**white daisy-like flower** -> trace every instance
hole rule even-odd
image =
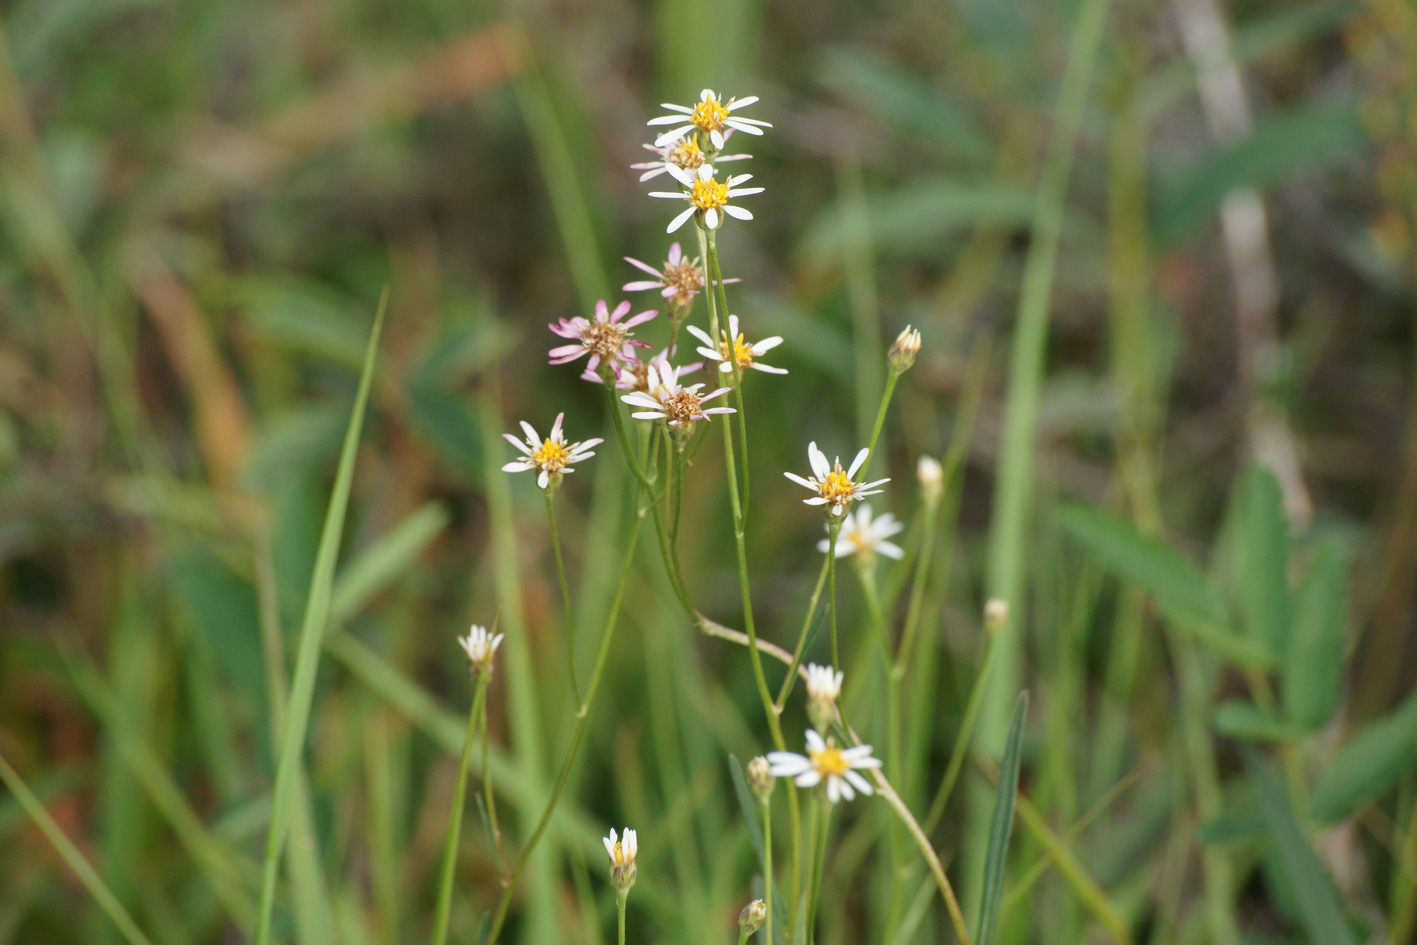
[[[724,214],[743,220],[753,220],[752,213],[743,208],[729,204],[729,199],[763,192],[763,188],[757,187],[746,188],[737,186],[751,179],[752,175],[729,176],[725,183],[715,180],[715,167],[708,163],[691,172],[669,167],[669,173],[687,189],[680,192],[650,192],[650,197],[687,200],[691,206],[674,218],[666,229],[671,234],[694,214],[702,212],[704,225],[709,229],[715,229],[722,223]]]
[[[648,373],[650,365],[661,361],[667,363],[670,358],[674,357],[678,346],[674,349],[666,348],[650,359],[611,363],[615,379],[614,388],[620,391],[649,391]],[[704,365],[701,361],[682,365],[676,369],[677,376],[681,377],[699,370]],[[581,379],[597,383],[605,383],[598,373],[588,370],[581,375]]]
[[[705,345],[696,350],[705,357],[718,361],[720,373],[729,373],[733,372],[735,359],[739,369],[752,369],[777,374],[787,374],[787,370],[766,365],[756,361],[757,357],[782,343],[782,336],[772,336],[752,345],[745,344],[736,314],[728,317],[729,326],[727,333],[720,331],[720,340],[716,347],[712,338],[705,332],[692,325],[684,326]]]
[[[655,281],[643,280],[627,283],[622,287],[622,291],[641,291],[655,289],[677,309],[687,306],[706,285],[705,271],[697,257],[690,260],[683,253],[679,242],[673,242],[662,271],[631,257],[622,257],[630,264],[655,277]],[[724,284],[741,282],[737,277],[723,280]]]
[[[643,311],[622,322],[631,307],[630,301],[622,301],[612,313],[603,299],[597,302],[593,320],[579,315],[572,319],[559,318],[559,323],[547,325],[551,331],[561,337],[575,340],[574,344],[559,346],[549,351],[550,363],[556,365],[567,363],[587,354],[591,355],[588,370],[593,372],[603,359],[613,364],[618,360],[632,361],[634,347],[651,347],[647,343],[631,339],[629,329],[652,319],[659,313],[654,310]]]
[[[846,749],[837,748],[833,740],[825,740],[814,730],[809,728],[806,732],[808,755],[775,751],[767,755],[773,776],[792,777],[798,787],[811,788],[824,781],[827,798],[832,803],[854,799],[856,790],[868,796],[874,793],[872,785],[856,771],[882,767],[882,761],[872,756],[872,745],[861,745]]]
[[[608,836],[602,839],[609,858],[612,884],[618,889],[627,889],[633,885],[636,879],[637,835],[635,829],[625,828],[622,839],[617,839],[617,832],[613,827]]]
[[[504,438],[524,454],[525,458],[505,464],[501,469],[508,472],[539,470],[538,486],[544,490],[558,485],[563,474],[575,471],[571,465],[595,455],[590,449],[603,442],[603,438],[594,438],[570,444],[566,441],[562,432],[563,412],[557,416],[548,437],[542,440],[531,425],[523,420],[520,424],[527,440],[523,443],[511,434],[504,434]]]
[[[670,365],[664,357],[649,365],[646,373],[647,390],[638,390],[620,397],[625,403],[642,409],[631,413],[635,419],[666,419],[671,426],[689,425],[700,419],[708,419],[708,415],[737,412],[731,407],[703,407],[704,403],[728,392],[731,388],[723,387],[703,396],[699,392],[704,383],[683,387],[678,382],[680,371]]]
[[[869,505],[863,503],[855,510],[846,514],[837,539],[836,558],[855,555],[866,558],[877,552],[898,560],[904,556],[903,549],[886,539],[902,531],[905,527],[889,512],[873,519]],[[827,554],[830,550],[830,539],[822,539],[817,546],[819,551]]]
[[[861,467],[869,454],[869,448],[864,448],[857,454],[850,467],[844,471],[838,458],[833,465],[829,465],[824,455],[813,442],[809,444],[809,459],[814,475],[806,479],[789,472],[783,474],[788,478],[819,494],[803,502],[810,505],[831,505],[830,514],[841,516],[845,508],[851,501],[884,491],[873,487],[891,481],[887,478],[867,483],[856,483],[852,478]]]
[[[731,98],[724,104],[711,89],[703,89],[699,102],[693,108],[664,102],[661,106],[677,114],[656,117],[646,123],[651,126],[676,125],[672,129],[661,134],[655,141],[655,146],[661,146],[695,130],[707,134],[714,149],[721,150],[726,140],[725,127],[755,135],[763,135],[761,128],[772,127],[768,122],[736,116],[731,113],[759,101],[758,96],[749,96],[742,99]]]
[[[813,702],[833,703],[839,696],[844,678],[844,672],[835,670],[829,665],[808,664],[806,668],[808,678],[806,684],[808,699]]]
[[[696,135],[690,135],[673,141],[665,142],[665,147],[659,147],[654,144],[644,144],[644,148],[659,156],[659,160],[630,165],[631,169],[646,171],[638,178],[642,183],[668,171],[671,166],[693,171],[708,160],[698,146]],[[753,156],[746,154],[718,155],[714,158],[714,162],[745,160]],[[723,137],[731,137],[731,131]]]
[[[489,667],[496,650],[503,639],[505,634],[490,635],[486,628],[473,624],[467,637],[457,637],[458,641],[465,651],[471,668],[478,671],[484,670]]]

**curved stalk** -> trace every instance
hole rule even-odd
[[[469,715],[459,762],[459,768],[440,878],[434,928],[430,940],[431,945],[444,945],[447,939],[453,885],[472,749],[479,726],[480,717],[485,713],[486,693],[490,673],[485,669],[478,671],[476,689]]]

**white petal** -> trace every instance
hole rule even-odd
[[[685,329],[709,347],[713,347],[714,343],[712,338],[704,331],[693,325],[685,325]]]
[[[845,779],[864,795],[870,796],[874,794],[874,790],[869,781],[854,771],[848,770],[845,774]]]
[[[821,781],[821,774],[814,769],[810,769],[795,778],[795,784],[799,787],[808,788],[816,786]]]
[[[727,107],[730,111],[736,108],[742,108],[759,101],[759,96],[748,96],[742,99],[736,99],[729,103]]]
[[[537,478],[538,486],[543,489],[547,487],[549,480],[549,474],[546,470],[542,470]]]
[[[657,126],[678,123],[684,121],[682,114],[691,112],[691,110],[686,110],[677,115],[672,115],[658,116],[647,121],[647,126]],[[665,105],[664,107],[676,110],[683,109],[683,106],[673,106]]]
[[[533,449],[525,443],[510,434],[504,433],[504,438],[525,455],[530,455]]]
[[[723,209],[728,215],[740,220],[752,220],[753,216],[751,212],[743,208],[733,205],[725,205]]]
[[[819,496],[805,500],[803,500],[805,504],[816,506],[827,504],[828,500],[820,496]],[[839,514],[839,506],[835,511]]]
[[[829,802],[835,804],[841,799],[842,789],[844,782],[838,777],[834,775],[827,778],[826,791],[827,798]]]
[[[716,129],[710,132],[710,139],[716,151],[717,150],[721,150],[724,146],[724,139],[721,131]]]
[[[725,123],[734,129],[752,134],[756,134],[761,135],[763,132],[757,129],[764,128],[769,128],[773,127],[770,123],[757,119],[734,116],[725,119]]]
[[[904,553],[903,549],[893,543],[884,540],[876,542],[876,548],[880,553],[897,560],[903,559]]]
[[[818,448],[814,441],[809,443],[809,461],[817,480],[825,479],[827,475],[831,472],[831,467],[828,463],[825,456]]]
[[[657,146],[662,146],[679,138],[686,132],[695,129],[694,125],[690,124],[675,128],[662,134],[654,140]]]
[[[685,114],[692,114],[693,109],[689,107],[670,103],[661,103],[660,107]]]
[[[760,341],[752,346],[751,349],[755,355],[760,355],[783,343],[784,339],[780,336],[771,336]]]
[[[653,420],[656,419],[664,419],[667,415],[662,412],[633,412],[631,416],[635,419]]]
[[[716,208],[709,208],[705,214],[705,223],[709,229],[716,229],[719,224],[719,216]]]
[[[534,428],[527,422],[521,420],[520,425],[527,437],[527,441],[534,448],[540,446],[540,439]]]
[[[816,484],[793,473],[789,472],[784,472],[784,476],[799,484],[815,491],[817,490]]]
[[[673,219],[668,226],[666,230],[667,233],[673,233],[679,228],[695,213],[697,208],[691,205],[688,209],[684,211]]]
[[[870,452],[869,448],[863,447],[856,456],[847,472],[848,478],[853,477],[868,457]]]
[[[502,471],[511,472],[519,472],[537,468],[534,464],[523,462],[511,462],[506,464],[502,467]]]
[[[666,165],[667,172],[678,181],[686,186],[692,187],[695,181],[693,172],[674,165]]]
[[[753,362],[750,367],[759,371],[776,374],[785,374],[789,373],[787,369],[783,369],[770,366],[757,362]]]
[[[805,737],[809,747],[812,751],[819,752],[823,751],[826,746],[824,741],[817,731],[809,728],[805,733]]]

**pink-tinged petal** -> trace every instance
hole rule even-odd
[[[744,160],[751,159],[753,156],[749,154],[736,154],[734,155],[720,155],[715,158],[715,162],[718,163]]]
[[[504,472],[519,472],[537,468],[534,464],[523,462],[510,462],[501,467]]]
[[[580,375],[580,379],[596,383],[603,384],[603,381],[596,372],[589,368]]]
[[[543,489],[545,489],[549,482],[549,474],[546,470],[542,470],[537,478],[538,486]]]
[[[869,796],[874,795],[874,790],[871,784],[863,777],[854,771],[848,770],[845,774],[845,778],[858,790],[864,795]]]
[[[692,114],[693,109],[689,107],[670,103],[661,103],[660,107],[685,114]]]
[[[719,224],[719,216],[716,208],[709,208],[705,213],[705,222],[708,228],[712,230],[717,228]]]
[[[583,450],[597,446],[604,442],[603,438],[596,437],[584,441],[578,444],[580,450]]]
[[[784,339],[780,336],[771,336],[760,341],[752,346],[751,349],[755,355],[761,355],[783,343]]]
[[[616,307],[609,317],[610,323],[618,323],[629,311],[631,307],[631,303],[627,300],[622,300]]]
[[[713,285],[725,284],[723,285],[738,283],[744,281],[740,278],[735,277],[722,280],[721,284],[718,280],[712,280]]]
[[[732,389],[728,387],[722,387],[705,396],[700,397],[701,402],[706,402],[729,392]]]
[[[831,467],[828,463],[826,457],[813,441],[809,443],[809,462],[816,478],[820,480],[825,478],[831,471]]]
[[[870,452],[869,448],[863,447],[853,460],[847,472],[848,478],[853,477],[866,460]]]
[[[820,773],[814,769],[810,769],[796,777],[794,782],[798,787],[809,788],[813,787],[820,783],[821,777]]]
[[[530,455],[532,448],[525,443],[509,433],[503,433],[504,438],[525,455]]]
[[[559,365],[569,363],[577,359],[586,353],[586,349],[578,346],[578,350],[576,350],[572,353],[562,356],[553,357],[549,360],[549,364],[554,365]]]
[[[766,365],[759,362],[753,362],[750,366],[752,369],[768,373],[784,375],[789,373],[787,369],[783,369]]]
[[[623,327],[628,329],[644,323],[655,318],[658,314],[658,310],[645,310],[635,315],[624,322]],[[622,304],[628,309],[630,304],[626,302]]]
[[[586,350],[583,344],[577,343],[578,344],[565,345],[559,346],[550,350],[547,354],[552,357],[561,357],[569,355],[578,356]]]
[[[646,280],[627,283],[622,286],[622,291],[630,292],[639,291],[645,291],[653,289],[661,289],[663,286],[663,282]]]
[[[676,241],[672,243],[668,253],[667,261],[672,266],[677,266],[683,257],[681,245]]]
[[[716,407],[703,410],[702,413],[706,415],[726,414],[736,412],[736,408],[726,407]]]
[[[661,271],[643,262],[631,257],[622,257],[625,261],[647,273],[658,278],[662,276]]]
[[[638,170],[657,169],[662,173],[664,160],[660,159],[652,162],[643,162],[629,165],[630,169]],[[649,145],[645,145],[645,147],[655,150]]]
[[[725,205],[723,209],[728,215],[740,220],[748,221],[754,218],[751,212],[743,208],[732,205]]]
[[[697,208],[691,205],[688,209],[682,212],[671,221],[666,230],[667,233],[673,233],[679,228],[695,213]]]
[[[815,491],[818,487],[813,483],[791,472],[784,472],[785,477],[805,487]]]
[[[660,293],[662,297],[667,299],[676,295],[678,291],[674,286],[664,286]],[[690,296],[697,294],[696,292],[691,292]]]
[[[549,437],[553,442],[563,443],[562,430],[564,416],[564,412],[558,414],[551,430]]]

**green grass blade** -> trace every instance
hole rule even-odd
[[[358,444],[373,375],[375,359],[388,301],[387,287],[382,296],[368,343],[359,384],[344,443],[313,572],[298,648],[293,682],[280,745],[271,816],[266,843],[256,941],[260,945],[268,942],[282,845],[287,826],[308,725],[322,636],[330,613],[334,570],[348,503]]]
[[[131,945],[153,945],[92,867],[4,757],[0,754],[0,778],[25,809]]]
[[[995,805],[990,827],[983,882],[983,891],[974,945],[990,945],[996,932],[1003,889],[1008,847],[1012,831],[1021,761],[1023,731],[1030,696],[1026,690],[1018,694],[1001,764]]]
[[[1269,766],[1251,747],[1243,746],[1242,751],[1246,768],[1258,803],[1277,845],[1281,864],[1293,887],[1300,920],[1312,942],[1328,945],[1357,945],[1344,916],[1337,891],[1294,819],[1284,784]]]

